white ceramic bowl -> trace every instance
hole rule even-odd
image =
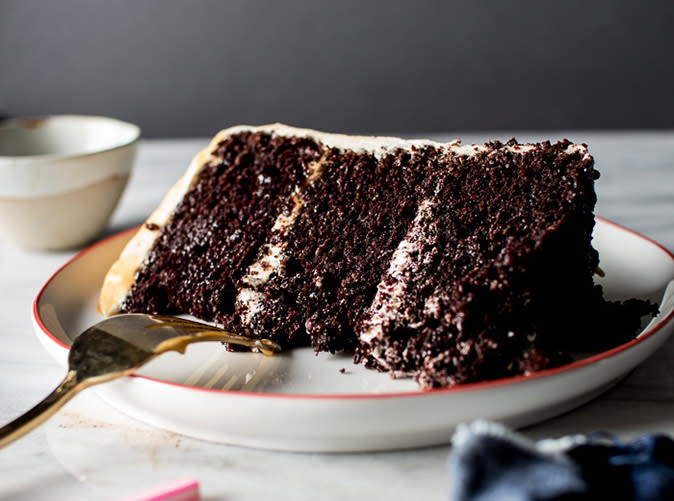
[[[57,115],[46,117],[8,120],[0,123],[0,237],[21,247],[33,249],[52,250],[78,247],[94,239],[105,227],[124,190],[130,175],[141,130],[135,125],[107,117],[72,115]]]

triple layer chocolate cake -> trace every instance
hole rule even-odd
[[[311,345],[318,351],[354,350],[356,361],[397,376],[412,375],[424,389],[532,372],[569,361],[569,351],[600,349],[623,342],[633,336],[649,306],[636,300],[623,304],[604,301],[601,288],[592,282],[599,256],[591,245],[596,172],[586,146],[565,142],[529,144],[491,142],[481,145],[330,134],[276,124],[259,127],[239,126],[219,132],[128,244],[105,278],[99,305],[101,313],[134,312],[189,314],[249,336],[272,338],[286,348]]]

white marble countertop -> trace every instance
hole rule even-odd
[[[204,499],[411,499],[445,499],[447,486],[446,462],[449,446],[395,452],[348,454],[300,454],[262,451],[207,443],[158,430],[127,417],[100,400],[93,391],[79,395],[45,425],[0,452],[0,499],[113,499],[184,476],[198,478]],[[674,250],[674,132],[574,132],[540,134],[512,133],[462,135],[465,142],[517,136],[519,140],[567,138],[588,144],[602,176],[597,185],[599,201],[596,213],[646,235]],[[52,253],[25,252],[0,242],[0,343],[0,423],[6,423],[42,399],[61,379],[64,371],[47,354],[36,339],[31,326],[31,302],[41,286],[75,251]],[[533,438],[599,430],[606,430],[625,437],[655,430],[674,434],[674,339],[611,391],[579,409],[524,431]],[[141,144],[134,175],[106,233],[113,233],[140,224],[186,167],[192,156],[207,143],[207,139],[183,139],[179,140],[147,140]],[[434,139],[447,139],[448,135],[434,135]]]

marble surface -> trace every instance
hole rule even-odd
[[[351,499],[368,497],[375,499],[445,499],[447,488],[446,462],[449,446],[383,453],[337,454],[302,454],[262,451],[207,443],[152,428],[119,413],[90,391],[79,395],[45,425],[0,452],[0,499],[113,499],[187,475],[199,480],[203,499]],[[670,249],[674,249],[674,132],[599,132],[537,133],[461,135],[465,142],[516,136],[521,140],[567,138],[588,144],[602,176],[596,185],[599,197],[598,214],[649,236]],[[62,378],[63,372],[38,343],[31,326],[31,302],[41,286],[75,251],[48,253],[26,252],[0,241],[0,344],[0,423],[8,422],[43,398]],[[603,429],[625,437],[655,430],[674,434],[674,340],[667,345],[612,390],[580,409],[523,431],[533,438],[556,436]],[[111,234],[141,223],[187,166],[190,158],[208,142],[206,138],[142,141],[133,177],[106,233]],[[451,136],[435,134],[433,139],[447,139]]]

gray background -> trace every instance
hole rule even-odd
[[[329,2],[302,0],[285,1],[73,0],[0,0],[0,115],[19,116],[53,113],[87,113],[115,116],[140,124],[146,137],[205,136],[231,124],[279,121],[314,128],[351,132],[410,133],[512,129],[670,128],[674,127],[674,69],[671,52],[674,47],[674,2],[578,1],[443,2],[411,1],[372,2],[349,0]]]

